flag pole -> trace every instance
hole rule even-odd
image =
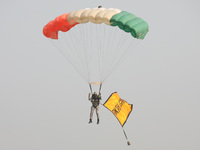
[[[127,141],[127,145],[129,146],[130,145],[130,141],[129,143],[128,138],[125,131],[123,127],[122,126],[123,132]]]

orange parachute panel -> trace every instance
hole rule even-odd
[[[53,39],[58,39],[58,31],[66,32],[70,30],[73,27],[79,23],[76,23],[72,25],[69,24],[67,20],[67,17],[69,13],[67,13],[62,15],[61,15],[55,18],[56,19],[51,21],[46,25],[44,26],[43,30],[43,34],[47,37]]]

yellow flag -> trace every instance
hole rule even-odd
[[[128,118],[132,110],[133,105],[132,104],[128,104],[126,101],[121,99],[117,93],[116,91],[115,93],[111,94],[111,95],[108,99],[104,104],[104,106],[112,112],[116,117],[120,123],[122,127],[123,127],[126,122],[126,121]]]

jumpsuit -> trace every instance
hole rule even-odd
[[[99,104],[101,99],[101,95],[100,94],[98,95],[94,95],[94,94],[90,97],[89,98],[89,99],[91,102],[92,103],[90,115],[90,119],[92,120],[94,111],[96,109],[97,120],[98,119],[99,121]]]

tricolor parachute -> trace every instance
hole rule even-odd
[[[61,15],[57,17],[44,26],[43,33],[55,46],[69,61],[85,80],[90,84],[102,84],[116,67],[119,65],[134,48],[140,40],[144,39],[146,35],[149,30],[148,24],[144,20],[129,12],[114,8],[107,8],[100,7],[96,8],[90,8],[82,9]]]

